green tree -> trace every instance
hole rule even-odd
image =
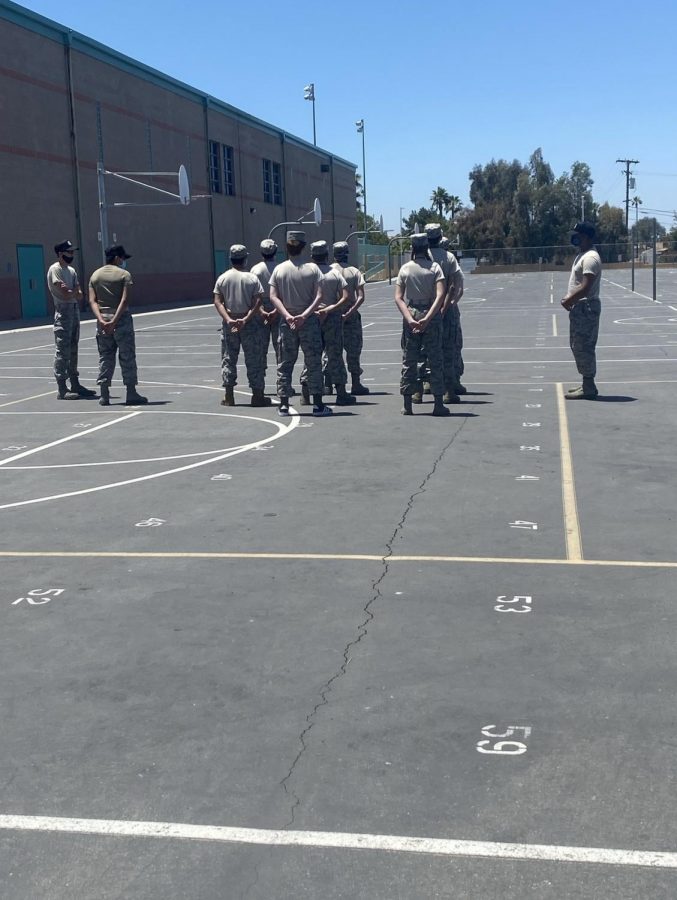
[[[432,193],[430,199],[433,208],[437,210],[440,219],[444,219],[444,212],[449,210],[451,202],[451,197],[447,191],[442,187],[438,186]]]
[[[653,241],[654,225],[655,220],[651,217],[646,216],[639,219],[635,227],[635,239],[640,242],[650,243]],[[656,234],[658,239],[662,239],[667,233],[666,229],[662,224],[657,222],[656,225]]]
[[[463,204],[460,198],[456,195],[451,195],[448,200],[448,204],[445,208],[445,212],[449,212],[451,216],[451,220],[453,221],[457,213],[463,208]]]
[[[422,230],[427,223],[440,221],[436,210],[422,206],[418,211],[412,210],[409,216],[402,218],[402,231],[413,232],[417,223]]]

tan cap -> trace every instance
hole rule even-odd
[[[311,255],[316,256],[321,256],[328,255],[328,246],[327,242],[323,240],[318,240],[320,241],[313,242],[310,247]]]
[[[239,260],[246,259],[248,255],[247,249],[244,245],[240,244],[235,244],[230,247],[230,256],[231,260]]]
[[[278,246],[274,240],[268,238],[261,241],[260,246],[260,251],[264,254],[269,254],[276,253],[278,249]]]
[[[306,244],[306,233],[303,231],[295,231],[287,231],[286,235],[286,239],[287,243],[299,243]]]

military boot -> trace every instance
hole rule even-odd
[[[357,379],[353,379],[350,394],[357,396],[362,395],[368,395],[370,392],[368,387],[362,385],[358,377]]]
[[[416,388],[418,389],[411,395],[411,399],[413,403],[417,404],[421,404],[423,402],[422,397],[422,392],[420,388]]]
[[[92,398],[96,396],[96,391],[86,388],[80,384],[78,376],[73,376],[70,378],[71,388],[72,392],[76,393],[79,397]]]
[[[357,402],[357,398],[346,392],[345,385],[340,385],[336,384],[336,406],[347,406],[355,404]]]
[[[302,394],[302,398],[301,405],[304,406],[311,406],[311,400],[309,390],[307,383],[301,385]]]
[[[598,391],[593,377],[584,377],[582,385],[571,389],[565,393],[565,399],[583,399],[594,400],[598,395]]]
[[[412,395],[403,395],[403,407],[401,411],[402,415],[409,416],[413,415],[412,402]]]
[[[333,385],[331,379],[331,377],[327,371],[324,375],[325,394],[329,395],[333,395]]]
[[[148,403],[148,399],[138,393],[135,385],[128,385],[126,389],[126,396],[125,405],[130,406],[145,405]]]
[[[233,386],[225,386],[224,391],[225,389],[224,397],[221,401],[221,405],[226,406],[235,406],[234,391]]]
[[[439,395],[435,395],[434,400],[434,405],[432,415],[436,417],[446,417],[451,416],[451,413],[444,404],[443,397]]]
[[[447,388],[443,396],[443,403],[448,404],[457,404],[461,402],[460,398],[456,392],[455,393],[455,388]]]
[[[79,399],[79,395],[75,392],[69,390],[65,379],[58,378],[57,381],[57,398],[61,400],[66,399],[66,400]]]
[[[467,394],[467,390],[465,386],[460,383],[460,381],[455,381],[453,385],[453,392],[458,395],[462,395]]]
[[[109,385],[106,383],[100,385],[100,394],[99,405],[104,406],[109,406],[110,402]]]
[[[253,407],[267,407],[272,405],[272,402],[271,398],[265,396],[263,390],[253,390],[250,405]]]
[[[432,394],[432,390],[431,385],[429,381],[424,381],[423,384],[423,388],[422,393],[425,395],[430,395]]]

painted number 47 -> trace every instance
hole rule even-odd
[[[61,595],[65,589],[33,589],[27,593],[26,597],[21,597],[13,601],[12,605],[18,605],[25,601],[28,605],[43,605],[48,603],[53,599]]]

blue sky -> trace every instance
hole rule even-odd
[[[304,84],[315,82],[318,144],[362,166],[362,146],[354,122],[365,118],[368,212],[383,216],[386,228],[398,229],[400,205],[407,211],[429,203],[430,192],[439,185],[467,201],[469,169],[494,157],[525,161],[539,145],[557,175],[579,158],[592,166],[594,199],[622,205],[625,188],[618,157],[638,158],[636,191],[648,210],[677,209],[677,119],[672,98],[676,64],[677,4],[632,8],[607,0],[584,3],[485,0],[476,7],[441,1],[428,7],[363,0],[337,3],[275,4],[166,0],[117,0],[114,5],[73,0],[65,6],[44,0],[31,0],[24,5],[312,142],[312,105],[303,99]],[[670,226],[670,213],[657,217]]]

